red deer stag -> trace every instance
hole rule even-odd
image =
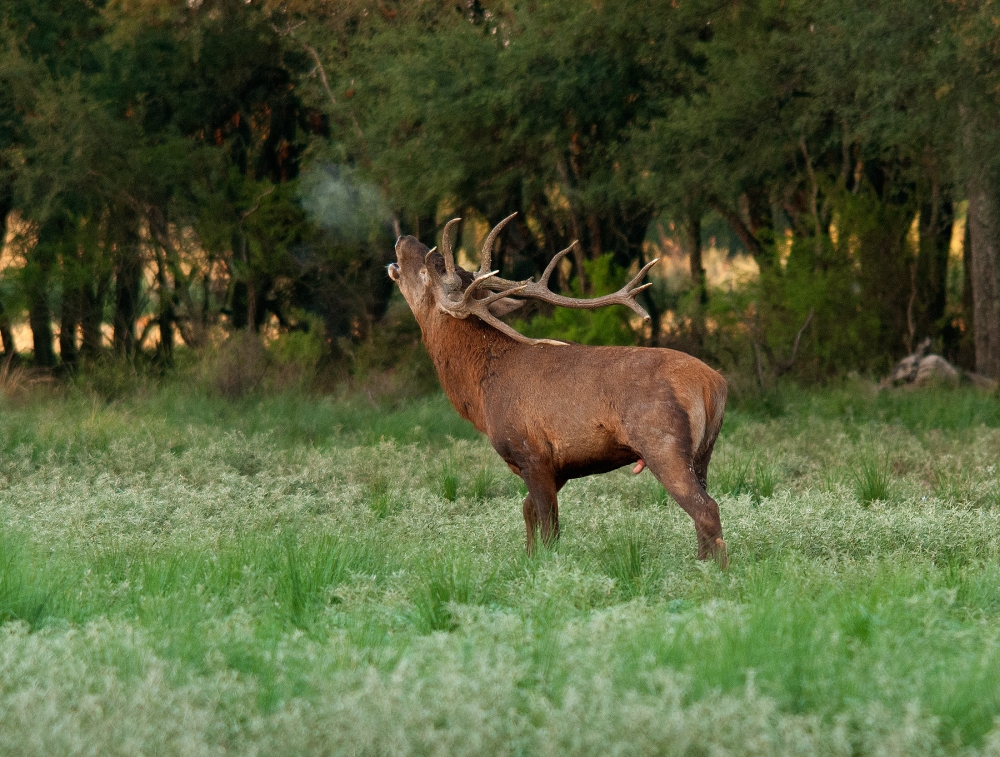
[[[573,247],[556,254],[538,281],[508,282],[489,269],[494,241],[511,216],[491,230],[482,249],[480,270],[473,273],[456,266],[452,252],[452,233],[460,219],[451,220],[444,229],[440,254],[409,235],[398,238],[395,247],[397,262],[388,265],[389,276],[397,282],[418,323],[445,392],[457,411],[488,437],[493,447],[525,484],[528,492],[523,504],[528,553],[533,552],[536,528],[546,545],[559,536],[557,493],[569,479],[606,472],[636,461],[635,473],[647,467],[696,524],[699,560],[712,556],[724,567],[728,561],[717,502],[706,492],[707,470],[723,417],[728,386],[720,374],[692,356],[670,349],[610,346],[588,346],[526,337],[497,318],[531,298],[560,306],[591,309],[613,304],[624,304],[648,321],[649,317],[634,297],[650,284],[638,286],[655,259],[617,293],[591,299],[570,298],[551,292],[547,283],[556,265]]]

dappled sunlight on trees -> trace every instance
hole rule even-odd
[[[239,330],[321,330],[331,358],[348,359],[382,327],[392,289],[384,273],[396,234],[412,233],[431,246],[448,217],[466,217],[459,256],[475,265],[485,228],[517,210],[493,257],[505,278],[531,277],[574,238],[582,242],[553,280],[562,290],[594,295],[603,285],[587,273],[597,263],[614,279],[661,253],[670,257],[643,298],[654,324],[644,330],[624,319],[587,337],[682,347],[728,370],[760,373],[761,357],[787,355],[800,343],[791,371],[801,380],[819,380],[851,370],[881,372],[927,336],[946,357],[969,370],[1000,377],[1000,197],[997,8],[993,2],[824,0],[820,2],[496,3],[289,1],[12,3],[0,15],[0,219],[11,228],[0,274],[0,334],[5,355],[15,354],[14,331],[31,331],[30,357],[36,366],[72,365],[110,350],[126,357],[145,349],[170,362],[175,343],[198,348]],[[584,328],[576,320],[540,310],[533,331]]]

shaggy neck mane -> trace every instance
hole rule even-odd
[[[483,383],[492,362],[499,359],[510,359],[510,353],[517,351],[521,345],[474,317],[461,320],[435,310],[420,322],[424,342],[434,364],[444,391],[458,412],[482,432],[486,432]]]

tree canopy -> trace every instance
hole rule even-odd
[[[112,349],[128,356],[149,343],[168,361],[176,341],[199,347],[218,329],[304,328],[320,319],[329,342],[364,340],[385,313],[391,290],[383,270],[397,233],[413,233],[430,245],[449,217],[464,216],[463,247],[472,259],[488,225],[518,210],[494,257],[506,277],[529,277],[575,238],[582,244],[557,286],[592,293],[655,254],[659,230],[670,227],[691,271],[681,292],[660,283],[646,294],[654,327],[631,332],[644,343],[681,346],[726,364],[817,380],[848,370],[878,371],[926,337],[966,368],[1000,377],[1000,59],[1000,8],[991,0],[674,0],[616,3],[406,0],[97,0],[12,0],[0,14],[0,219],[7,237],[0,280],[0,334],[5,354],[14,354],[13,327],[28,323],[36,365],[71,365],[105,351],[103,328],[111,326]],[[757,278],[723,291],[708,284],[703,258],[710,228],[727,235],[756,263]],[[621,321],[606,328],[573,331],[622,339]],[[535,330],[561,323],[543,314]]]

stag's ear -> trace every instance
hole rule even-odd
[[[525,301],[508,297],[504,297],[488,306],[490,312],[497,317],[502,317],[522,307],[525,303]]]

